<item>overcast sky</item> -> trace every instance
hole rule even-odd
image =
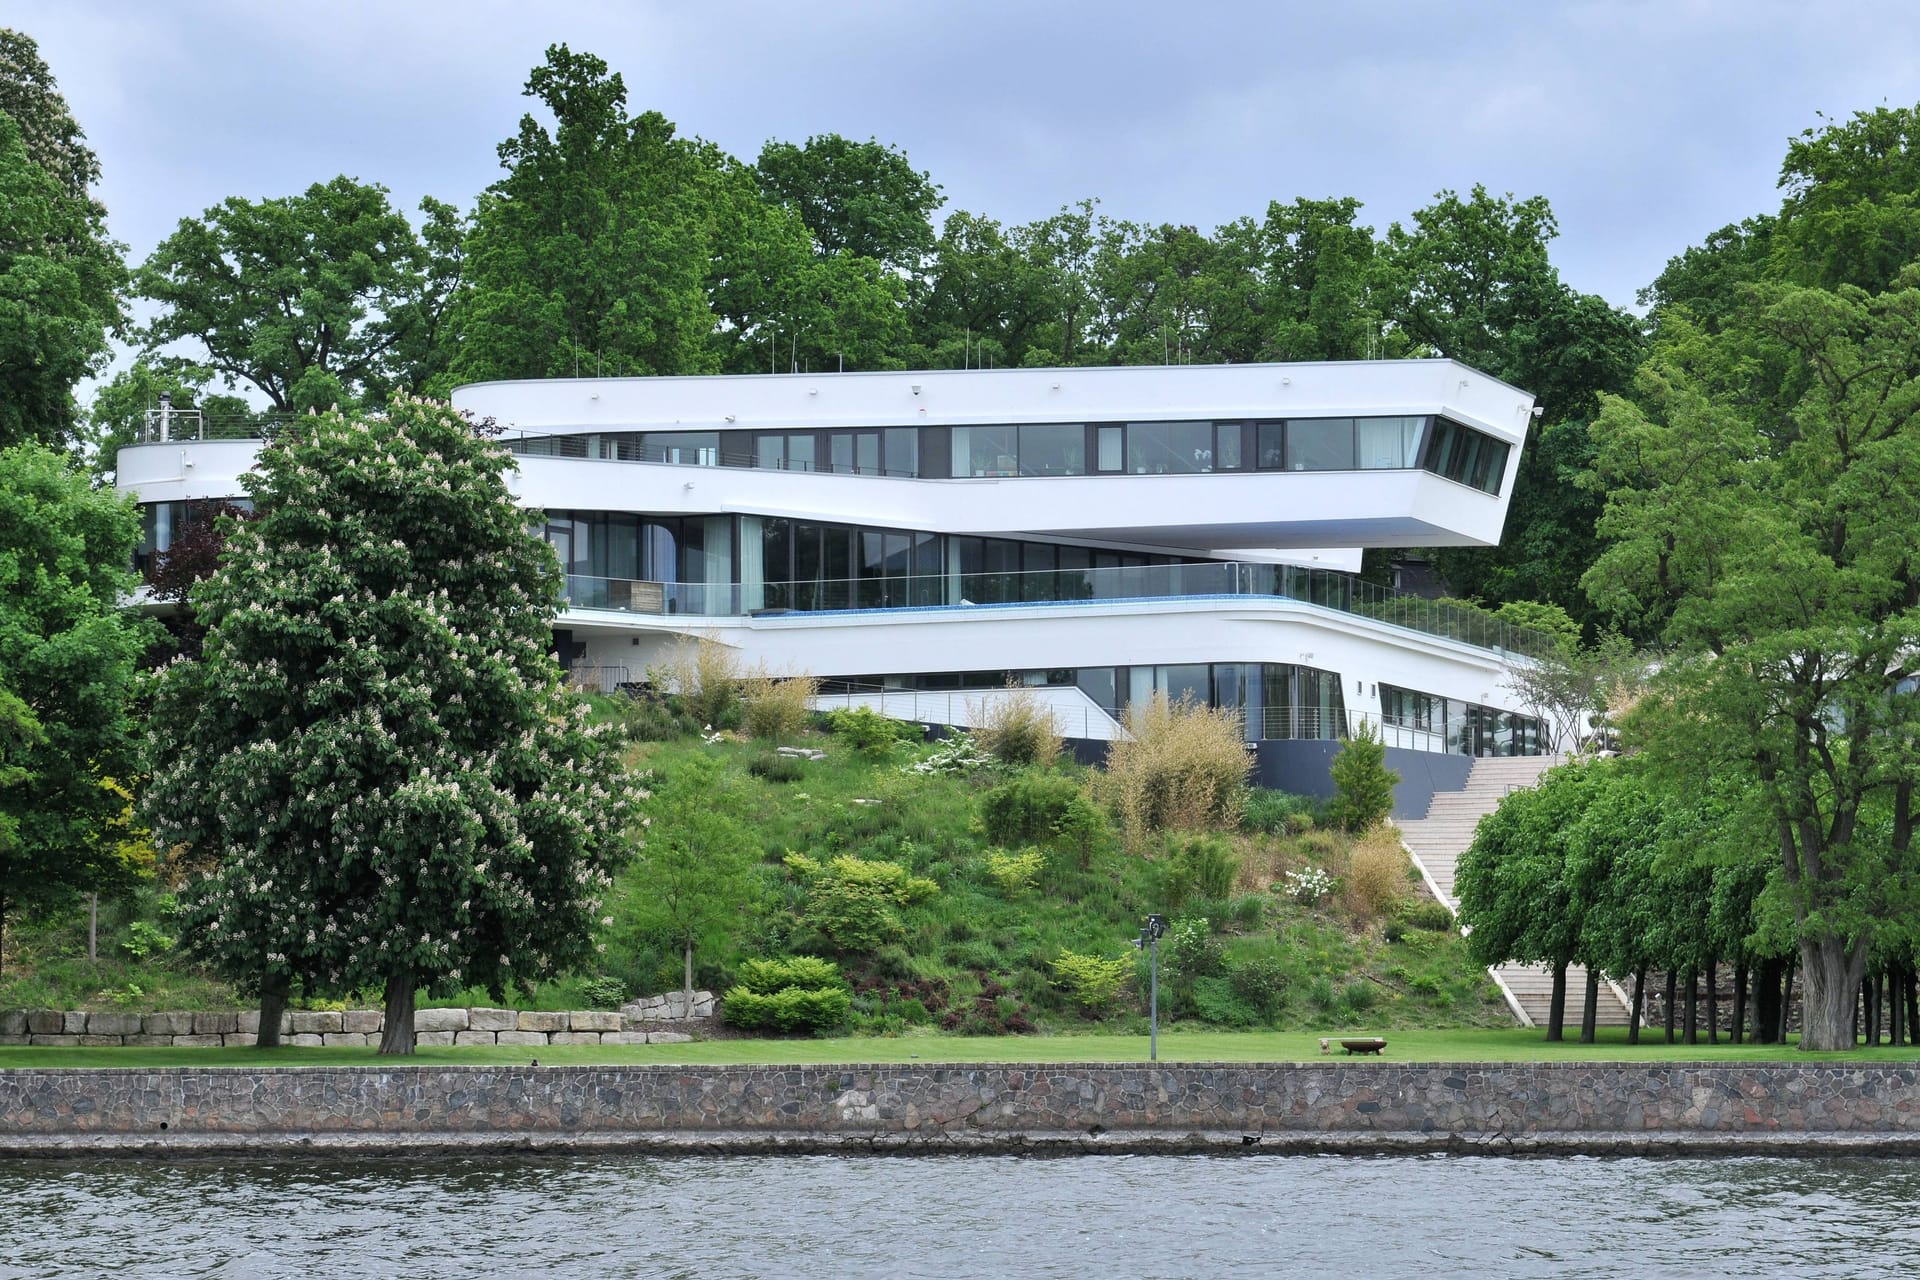
[[[1548,196],[1560,220],[1554,258],[1570,283],[1626,306],[1671,256],[1728,222],[1776,207],[1778,166],[1789,137],[1829,116],[1920,101],[1920,9],[1909,3],[1779,0],[1258,3],[823,1],[811,5],[709,1],[546,3],[264,3],[254,0],[7,0],[0,21],[33,35],[102,162],[111,230],[141,259],[177,221],[231,195],[280,196],[341,173],[387,186],[407,208],[427,193],[465,205],[499,173],[494,149],[526,108],[523,80],[551,42],[597,53],[624,75],[634,110],[650,108],[749,161],[765,140],[831,132],[896,144],[944,186],[949,204],[1014,223],[1089,195],[1114,216],[1208,227],[1295,197],[1356,196],[1378,230],[1452,186]]]

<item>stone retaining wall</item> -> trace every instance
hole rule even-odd
[[[184,1012],[141,1014],[79,1011],[35,1010],[0,1012],[0,1045],[29,1045],[56,1047],[211,1047],[255,1045],[259,1026],[259,1012]],[[680,1043],[690,1039],[689,1034],[649,1027],[659,1019],[648,1014],[599,1011],[546,1012],[483,1008],[418,1009],[413,1017],[418,1045],[504,1045]],[[293,1011],[281,1016],[282,1042],[296,1046],[377,1046],[385,1024],[382,1010]]]
[[[1528,1064],[1494,1065],[1095,1065],[691,1067],[459,1067],[382,1065],[368,1068],[0,1070],[0,1153],[349,1147],[621,1146],[664,1149],[1053,1150],[1203,1149],[1494,1150],[1920,1150],[1920,1086],[1911,1065],[1732,1065]]]

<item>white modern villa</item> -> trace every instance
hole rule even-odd
[[[825,702],[865,701],[902,718],[965,726],[1010,682],[1041,690],[1063,733],[1088,745],[1114,737],[1123,708],[1157,690],[1240,710],[1268,785],[1322,792],[1331,751],[1363,719],[1381,728],[1413,797],[1460,786],[1472,757],[1539,754],[1550,746],[1509,689],[1505,674],[1535,638],[1473,614],[1357,581],[1362,549],[1489,545],[1499,540],[1533,407],[1530,395],[1448,359],[1335,363],[539,380],[470,385],[455,392],[455,405],[495,424],[519,462],[514,491],[543,521],[568,577],[569,606],[555,624],[557,653],[583,680],[637,682],[685,635],[735,646],[746,663],[822,676]],[[118,485],[146,506],[146,553],[162,550],[193,502],[237,497],[260,442],[205,438],[187,415],[174,415],[118,457]]]

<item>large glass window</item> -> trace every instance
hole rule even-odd
[[[1426,470],[1491,494],[1499,493],[1511,446],[1447,419],[1436,419],[1428,437],[1423,464]]]
[[[1210,472],[1214,464],[1214,432],[1212,422],[1149,422],[1128,424],[1126,437],[1127,471],[1133,474],[1159,474]]]
[[[1085,475],[1085,427],[1080,424],[1022,425],[1018,430],[1018,470],[1024,476]]]
[[[648,459],[678,464],[718,465],[719,432],[650,432],[644,436],[644,454]]]
[[[918,452],[919,432],[914,428],[890,428],[885,431],[885,453],[884,466],[887,474],[895,476],[915,476],[919,474]]]
[[[1012,426],[972,427],[954,427],[951,432],[952,474],[957,477],[1013,476],[1019,474],[1017,457],[1016,428]]]
[[[1284,442],[1284,422],[1270,420],[1257,423],[1257,466],[1264,470],[1279,470],[1285,467]]]
[[[1220,470],[1239,470],[1243,467],[1242,448],[1243,426],[1238,422],[1216,423],[1215,467]]]
[[[1124,465],[1124,427],[1115,425],[1097,427],[1098,471],[1109,473],[1121,472]]]
[[[1418,466],[1420,437],[1426,419],[1419,417],[1358,419],[1358,462],[1361,469],[1410,469]]]
[[[1286,468],[1294,471],[1349,470],[1355,467],[1355,440],[1354,421],[1350,418],[1323,418],[1319,419],[1289,419],[1287,423]]]

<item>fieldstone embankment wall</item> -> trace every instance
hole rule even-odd
[[[1920,1147],[1920,1083],[1909,1065],[1844,1065],[1093,1065],[823,1067],[418,1067],[0,1071],[0,1154],[347,1147],[629,1147],[646,1149],[1063,1151],[1172,1149],[1301,1150],[1912,1150]]]

